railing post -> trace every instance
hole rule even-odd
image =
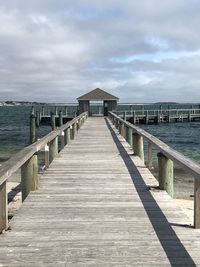
[[[36,140],[36,122],[35,115],[33,114],[31,114],[30,119],[30,142],[31,144],[35,142]]]
[[[126,130],[125,125],[122,121],[122,127],[121,134],[124,139],[126,135]]]
[[[61,151],[65,146],[65,136],[64,131],[62,131],[61,136]]]
[[[166,190],[169,195],[173,197],[174,192],[173,187],[174,182],[173,173],[173,162],[160,152],[157,154],[158,158],[158,177],[159,185],[160,189],[165,190]]]
[[[26,200],[25,199],[28,195],[30,191],[33,191],[38,190],[39,185],[38,166],[38,159],[36,154],[35,154],[25,163],[22,165],[21,170],[21,177],[22,195],[22,201]]]
[[[188,114],[188,121],[191,122],[191,111],[189,109]]]
[[[167,121],[169,124],[171,119],[170,114],[170,109],[168,109],[167,114]]]
[[[58,114],[58,109],[55,105],[55,116],[59,115]]]
[[[59,126],[62,126],[63,124],[63,115],[62,111],[59,111]]]
[[[54,158],[58,156],[58,137],[55,137],[49,144],[49,160],[50,164],[52,162]]]
[[[51,111],[51,124],[52,130],[55,130],[56,128],[56,121],[55,116]]]
[[[76,128],[76,121],[72,126],[72,132],[71,139],[74,139],[75,138]]]
[[[143,162],[144,162],[144,152],[143,137],[137,133],[133,133],[132,136],[133,148],[134,154],[140,157]]]
[[[38,110],[36,112],[36,127],[38,128],[40,125],[40,114]]]
[[[68,114],[68,109],[66,105],[65,107],[65,113],[66,117]]]
[[[49,144],[45,145],[45,169],[48,169],[49,167],[49,145],[47,145]]]
[[[73,134],[73,126],[71,124],[70,129],[70,140],[73,140],[74,139]]]
[[[129,129],[127,125],[125,125],[125,139],[128,143],[129,137]]]
[[[70,141],[70,127],[66,129],[64,133],[65,133],[65,145],[67,145]]]
[[[81,117],[78,121],[78,131],[81,127]]]
[[[153,167],[152,156],[152,147],[153,147],[152,143],[149,142],[148,145],[148,153],[147,166],[150,171]]]
[[[137,112],[133,111],[133,124],[136,124],[136,113]]]
[[[200,229],[200,180],[195,179],[194,182],[194,228]]]
[[[43,105],[42,110],[42,116],[45,116],[45,110]]]
[[[76,124],[76,129],[75,129],[77,133],[79,129],[79,120],[77,120],[75,124]]]
[[[160,122],[160,114],[158,110],[157,112],[156,119],[156,123],[159,124]]]
[[[128,142],[131,147],[132,147],[133,142],[132,139],[132,132],[133,132],[131,128],[129,128],[129,130],[128,128],[129,133],[128,137],[129,136]]]
[[[8,202],[7,197],[6,184],[6,180],[4,183],[0,185],[0,234],[3,230],[7,229],[8,225],[8,211],[7,204]]]
[[[145,123],[148,124],[149,122],[149,117],[148,110],[146,110],[146,114]]]

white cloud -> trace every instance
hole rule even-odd
[[[81,93],[99,86],[120,97],[121,101],[145,102],[170,101],[198,101],[200,83],[199,79],[200,65],[200,38],[198,34],[200,22],[199,12],[200,2],[196,0],[187,1],[177,0],[160,1],[156,0],[140,1],[125,1],[121,2],[112,0],[80,0],[76,1],[68,0],[50,0],[46,1],[32,0],[0,0],[0,94],[2,99],[15,99],[45,101],[74,101]]]

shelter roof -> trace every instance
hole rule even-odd
[[[105,91],[99,88],[97,88],[77,98],[77,100],[89,100],[93,101],[102,100],[119,100],[119,98],[113,95],[112,95]]]

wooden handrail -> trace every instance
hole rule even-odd
[[[1,185],[15,172],[30,158],[36,153],[40,151],[42,149],[49,143],[57,137],[61,135],[61,133],[78,121],[81,118],[87,114],[86,112],[80,115],[62,126],[51,132],[45,136],[34,143],[26,147],[19,152],[17,153],[13,156],[7,161],[3,163],[0,169],[0,185]]]
[[[111,120],[120,133],[124,132],[121,128],[127,128],[132,130],[133,137],[132,142],[133,140],[133,150],[137,151],[137,155],[138,155],[142,160],[144,156],[144,152],[138,152],[141,148],[138,148],[139,142],[134,137],[135,134],[147,140],[149,144],[148,151],[148,159],[147,166],[151,166],[152,157],[151,159],[152,152],[150,150],[152,149],[152,145],[156,147],[160,152],[158,155],[159,162],[162,166],[161,165],[159,176],[164,177],[166,185],[166,189],[173,197],[173,182],[169,181],[166,173],[170,174],[170,177],[172,177],[173,165],[171,165],[171,161],[176,163],[189,173],[195,178],[195,184],[194,193],[195,191],[194,200],[194,224],[195,228],[200,228],[200,165],[169,146],[154,136],[139,127],[132,124],[124,120],[113,112],[109,112],[109,116]],[[159,185],[164,183],[163,181],[159,181]],[[122,135],[126,137],[126,133]],[[169,183],[171,187],[169,189]],[[142,150],[143,150],[143,145],[142,145]],[[165,173],[165,175],[162,174]]]
[[[85,112],[58,128],[54,130],[39,140],[32,144],[26,147],[12,157],[7,161],[3,163],[0,169],[0,232],[8,228],[8,215],[7,200],[6,183],[8,178],[21,167],[21,175],[22,197],[22,201],[26,198],[30,191],[37,190],[39,185],[38,169],[38,165],[37,152],[41,151],[44,147],[45,155],[45,164],[48,169],[49,165],[58,154],[58,137],[61,137],[61,150],[70,140],[72,135],[74,139],[76,130],[80,128],[87,117],[89,113]]]
[[[135,109],[129,110],[117,111],[117,113],[121,113],[128,112],[126,113],[139,112],[162,112],[173,111],[171,112],[180,111],[200,111],[200,109],[194,108],[180,109],[178,108],[174,109],[176,108],[170,109],[166,108],[164,109]]]

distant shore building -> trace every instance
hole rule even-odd
[[[90,108],[90,102],[99,101],[103,102],[103,110],[102,115],[107,116],[109,111],[116,111],[117,107],[117,103],[119,99],[119,98],[99,88],[97,88],[93,90],[77,98],[77,99],[79,103],[79,113],[80,113],[88,111],[91,116],[92,114]]]

